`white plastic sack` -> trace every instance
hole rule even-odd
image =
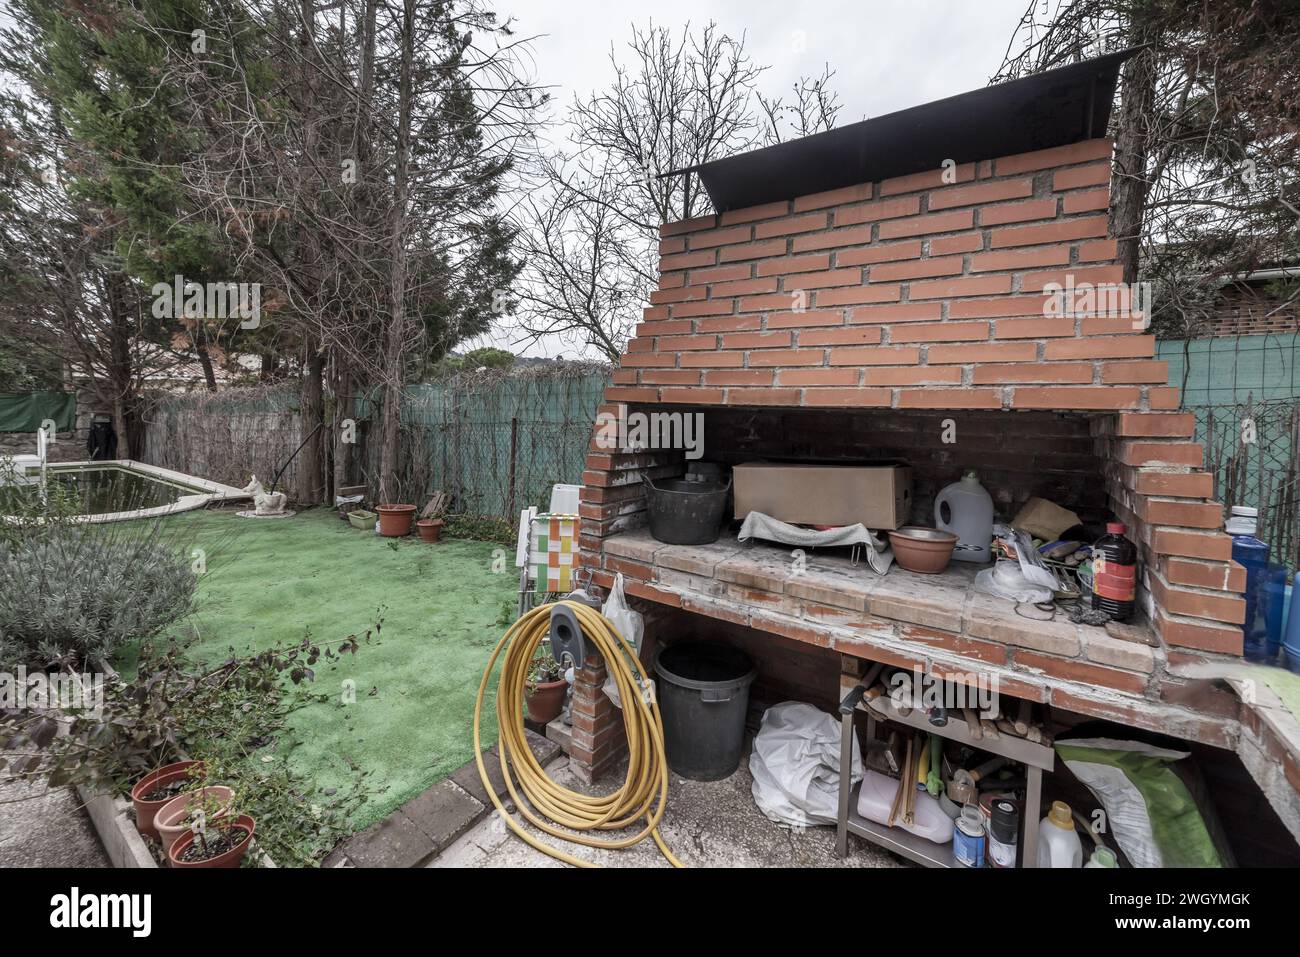
[[[774,822],[796,826],[835,823],[837,819],[840,764],[841,726],[838,719],[804,702],[784,702],[768,709],[764,714],[759,732],[754,739],[749,765],[753,778],[752,793],[757,806]],[[853,734],[851,780],[856,784],[863,777],[863,765],[855,732]]]
[[[624,588],[624,581],[622,573],[617,573],[614,584],[606,601],[602,607],[602,614],[613,624],[615,628],[636,650],[639,655],[644,630],[644,618],[642,614],[633,610],[627,603]],[[608,673],[602,689],[611,702],[621,710],[622,706],[616,684],[611,673]]]

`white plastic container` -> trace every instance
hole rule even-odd
[[[549,513],[566,515],[577,514],[579,510],[579,502],[581,486],[574,484],[554,484],[552,490],[549,505]]]
[[[946,486],[936,497],[934,511],[936,527],[957,534],[959,539],[952,556],[953,560],[980,563],[990,562],[994,511],[991,497],[979,482],[975,470],[968,470],[959,481]]]
[[[1240,535],[1254,536],[1257,530],[1258,510],[1254,508],[1241,506],[1234,506],[1231,510],[1231,514],[1225,526],[1226,533],[1233,536]]]
[[[1075,828],[1070,806],[1057,800],[1040,823],[1037,862],[1039,868],[1082,868],[1082,845]]]
[[[858,813],[862,818],[887,826],[891,806],[900,785],[899,781],[867,768],[864,774],[859,794]],[[913,825],[906,825],[899,822],[894,825],[937,844],[945,844],[953,840],[954,823],[941,809],[938,800],[927,793],[917,791]]]

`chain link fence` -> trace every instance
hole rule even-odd
[[[1216,497],[1228,511],[1234,505],[1259,508],[1258,535],[1271,546],[1271,560],[1293,569],[1300,568],[1300,471],[1296,458],[1300,451],[1300,397],[1188,407],[1197,417],[1197,436],[1205,448],[1205,467],[1214,475]]]

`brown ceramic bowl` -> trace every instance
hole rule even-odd
[[[955,534],[930,527],[906,526],[888,533],[895,558],[899,565],[906,570],[926,574],[936,574],[943,571],[949,563],[956,544],[960,538]]]

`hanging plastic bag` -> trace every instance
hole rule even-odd
[[[602,608],[602,613],[613,625],[618,632],[639,654],[644,632],[644,616],[632,609],[626,599],[623,575],[618,573],[609,595]],[[611,702],[621,710],[622,706],[617,687],[612,675],[608,673],[602,689]]]

